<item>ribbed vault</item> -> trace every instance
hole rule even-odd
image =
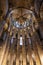
[[[1,4],[0,9],[0,65],[43,65],[43,1],[41,0],[0,0],[0,6]]]

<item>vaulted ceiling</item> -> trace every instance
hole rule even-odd
[[[25,13],[28,12],[28,10],[33,12],[35,17],[35,21],[40,22],[41,21],[43,21],[43,1],[41,0],[0,0],[0,6],[1,4],[0,9],[0,22],[4,20],[6,20],[7,16],[9,15],[10,11],[14,11],[14,9],[15,11],[16,12],[12,14],[15,15],[12,17],[16,18],[19,18],[19,19],[19,22],[21,20],[21,22],[25,21],[21,19],[23,19],[24,17],[23,16],[24,12],[26,15],[25,16],[27,19],[28,17],[29,16]],[[37,23],[39,24],[41,23]],[[16,9],[18,10],[16,10],[15,9]],[[16,16],[16,14],[17,14],[17,15]],[[19,17],[22,17],[20,18]],[[39,25],[39,26],[40,26],[41,25]]]
[[[0,4],[1,4],[0,8],[1,10],[0,11],[4,12],[3,13],[4,16],[7,12],[9,10],[7,9],[14,8],[12,9],[17,8],[23,8],[35,11],[39,16],[40,12],[41,4],[43,7],[42,2],[42,0],[11,0],[13,1],[9,0],[0,0]]]
[[[28,44],[27,41],[28,43],[27,39],[29,39],[33,41],[30,43],[31,46],[31,43],[34,44],[37,44],[41,46],[39,47],[41,47],[43,51],[43,0],[0,0],[0,48],[2,44],[3,45],[5,44],[1,42],[5,41],[5,43],[7,43],[9,44],[7,45],[11,47],[10,48],[9,48],[11,52],[13,49],[13,52],[15,48],[16,50],[16,43],[18,46],[19,41],[18,43],[18,39],[20,41],[20,34],[23,38],[24,39],[26,40],[22,41],[27,44]],[[12,47],[12,43],[11,46],[10,45],[12,38],[14,38],[14,42],[15,42],[13,46]],[[7,42],[6,42],[6,38],[7,40]],[[35,49],[36,47],[36,45],[35,45]],[[18,35],[18,38],[17,37]],[[32,46],[31,47],[32,49]],[[27,50],[26,51],[27,53]]]

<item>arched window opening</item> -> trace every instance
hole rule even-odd
[[[23,40],[21,35],[20,38],[20,45],[23,45]]]

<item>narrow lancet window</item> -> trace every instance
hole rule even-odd
[[[20,45],[23,45],[23,40],[21,35],[20,38]]]

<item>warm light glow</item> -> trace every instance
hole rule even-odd
[[[41,57],[41,62],[43,65],[43,54]]]
[[[10,35],[12,35],[12,31],[11,30]]]
[[[8,28],[8,24],[6,23],[5,22],[4,29],[6,30]]]
[[[20,45],[23,45],[22,37],[20,37]]]
[[[33,51],[32,56],[32,57],[35,61],[35,55]]]

